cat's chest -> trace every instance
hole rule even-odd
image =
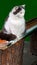
[[[6,22],[4,26],[6,27],[4,28],[8,28],[12,27],[10,28],[15,27],[13,28],[17,27],[20,27],[25,25],[25,23],[24,19],[16,19],[12,18],[14,19],[10,18],[6,21]]]
[[[24,25],[25,21],[22,19],[12,19],[14,20],[9,20],[11,21],[10,24],[13,25],[19,26]]]
[[[10,27],[11,31],[14,33],[19,34],[23,32],[25,28],[25,21],[21,20],[15,20],[12,22],[11,20]],[[19,31],[19,32],[18,33],[18,31]]]
[[[5,24],[5,28],[7,32],[8,33],[12,33],[16,35],[18,35],[24,32],[25,28],[25,21],[21,19],[22,20],[18,20],[10,19],[12,20],[8,20]]]

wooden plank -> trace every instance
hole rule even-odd
[[[37,28],[32,34],[30,40],[30,50],[33,55],[37,56]]]
[[[29,29],[34,26],[37,25],[37,18],[33,18],[35,19],[30,20],[27,22],[26,23],[26,30]]]

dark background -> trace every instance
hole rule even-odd
[[[26,12],[25,17],[26,21],[27,21],[33,18],[37,17],[37,0],[0,0],[0,30],[1,30],[5,20],[8,15],[10,11],[14,6],[19,5],[25,4],[27,6],[25,8]],[[28,39],[28,38],[27,37],[27,39]]]

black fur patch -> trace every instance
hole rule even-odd
[[[8,41],[16,39],[16,35],[12,34],[6,34],[2,32],[0,32],[0,39],[3,39]]]
[[[20,7],[14,12],[12,13],[15,15],[23,9]]]

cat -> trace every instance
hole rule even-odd
[[[2,33],[3,38],[5,38],[5,39],[10,41],[11,40],[18,38],[20,38],[20,35],[21,37],[25,30],[25,21],[24,17],[25,13],[25,5],[21,5],[17,6],[13,7],[13,8],[10,12],[8,18],[5,22]],[[0,36],[2,39],[1,35]],[[3,34],[4,34],[4,35],[3,36]],[[10,37],[10,35],[11,35],[11,36]]]

